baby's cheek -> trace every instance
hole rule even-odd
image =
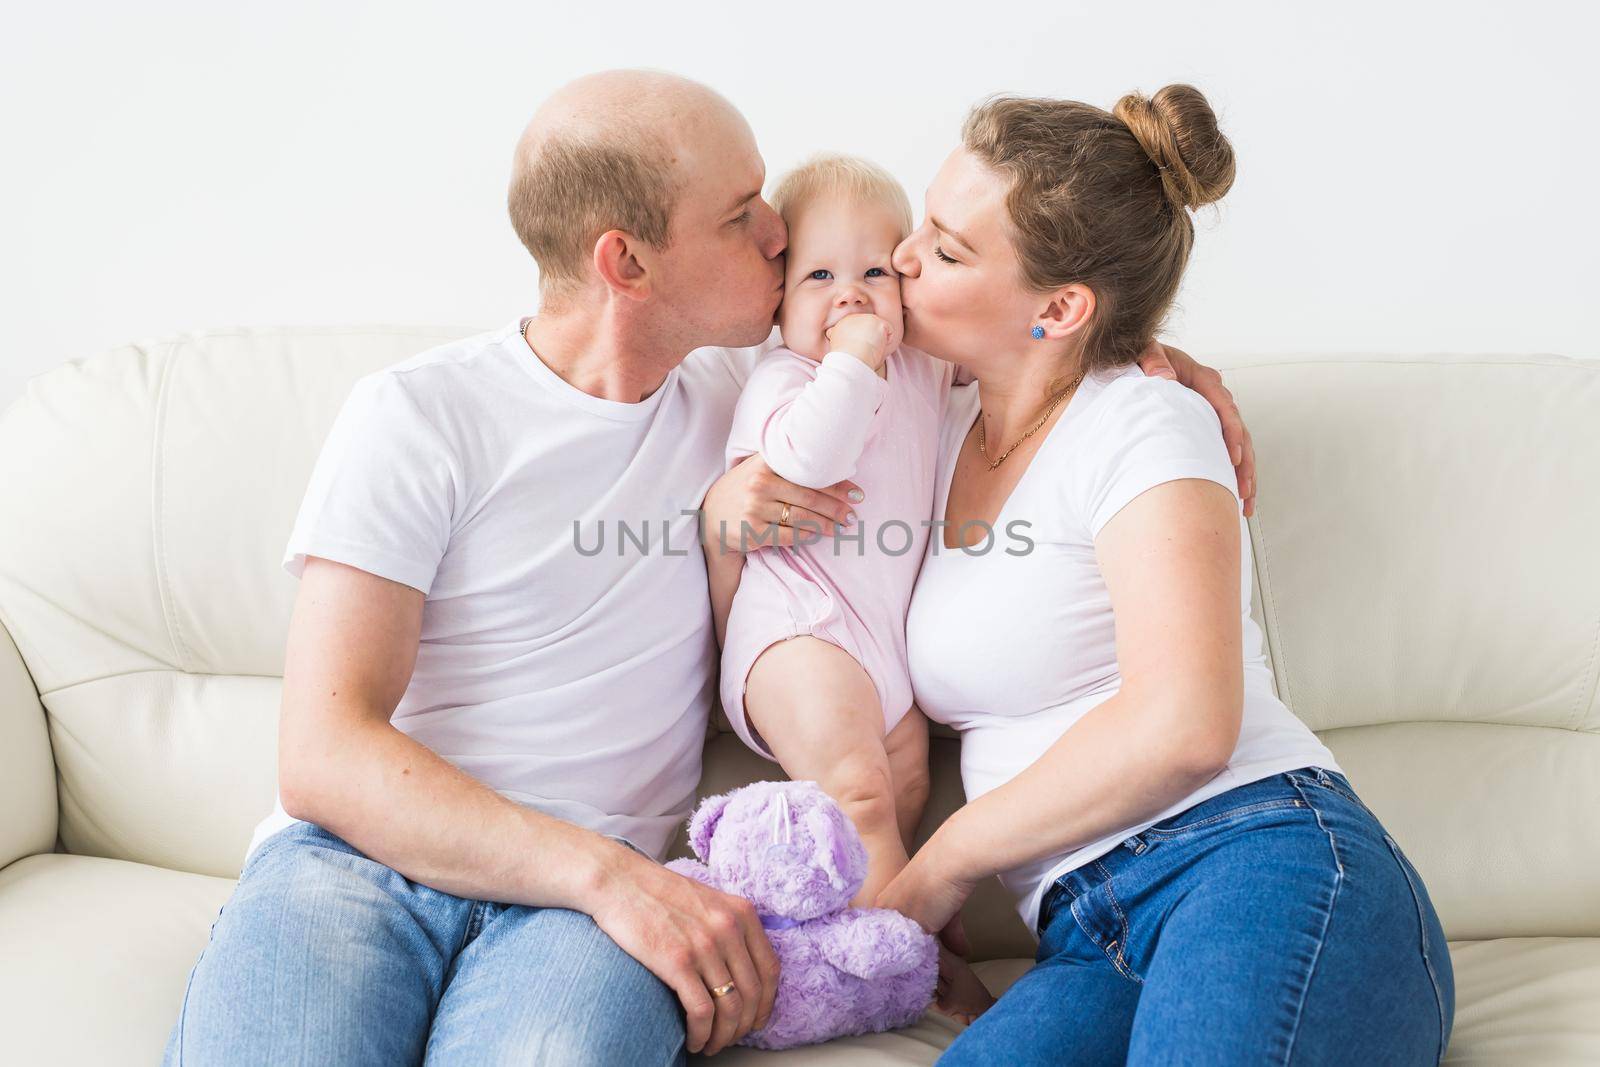
[[[821,358],[821,353],[813,354],[814,349],[825,345],[822,331],[828,309],[825,304],[819,305],[804,293],[786,289],[784,299],[778,310],[776,319],[785,346],[813,358]]]
[[[883,307],[879,313],[889,324],[897,337],[903,335],[903,312],[899,279],[895,279],[892,285],[888,287]]]

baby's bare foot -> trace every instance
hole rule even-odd
[[[941,945],[939,975],[936,990],[935,1006],[938,1011],[966,1025],[970,1025],[996,1001],[966,960]]]

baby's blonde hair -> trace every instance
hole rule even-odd
[[[788,223],[800,209],[821,196],[842,193],[862,203],[878,204],[894,212],[901,229],[900,237],[904,238],[912,229],[911,207],[907,195],[900,184],[887,170],[865,159],[833,153],[818,153],[784,174],[777,183],[770,198],[771,205]]]

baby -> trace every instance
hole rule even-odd
[[[911,207],[900,185],[880,167],[847,157],[817,157],[781,178],[770,200],[789,227],[785,293],[778,317],[783,342],[756,366],[737,404],[726,457],[728,467],[758,451],[777,475],[817,489],[851,478],[866,494],[850,525],[825,539],[818,515],[796,511],[779,521],[796,528],[795,547],[759,546],[754,530],[736,593],[714,606],[726,623],[721,672],[722,704],[737,735],[761,756],[778,761],[791,779],[816,781],[853,820],[867,850],[869,871],[853,906],[872,907],[878,893],[908,862],[908,850],[927,798],[927,721],[913,703],[905,643],[907,609],[929,534],[937,445],[952,366],[904,346],[899,280],[891,265],[891,253],[911,229]],[[965,965],[949,956],[941,967],[941,1007],[969,1016],[987,1007],[988,996]]]

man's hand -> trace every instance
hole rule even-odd
[[[774,473],[759,453],[740,461],[713,484],[703,503],[703,537],[707,551],[740,552],[773,545],[792,546],[799,534],[805,538],[801,543],[815,542],[820,535],[833,535],[836,525],[848,525],[854,521],[852,506],[865,498],[857,484],[847,480],[817,491],[785,480]],[[786,525],[779,526],[785,503],[790,506]],[[750,528],[742,537],[745,523]]]
[[[1218,412],[1225,442],[1238,479],[1238,490],[1246,517],[1253,515],[1256,491],[1254,451],[1251,436],[1243,422],[1233,396],[1223,383],[1220,372],[1197,362],[1181,350],[1152,341],[1137,361],[1146,375],[1163,377],[1175,380],[1203,396]]]
[[[743,898],[712,889],[620,847],[602,880],[592,915],[597,925],[625,951],[663,981],[678,996],[687,1016],[687,1051],[713,1055],[752,1031],[768,1024],[777,988],[780,966],[752,903]],[[731,981],[735,989],[721,997],[714,997],[711,990]]]
[[[845,316],[825,332],[830,351],[842,351],[854,356],[875,370],[880,368],[886,357],[892,330],[888,323],[880,317],[871,313],[859,312]]]

